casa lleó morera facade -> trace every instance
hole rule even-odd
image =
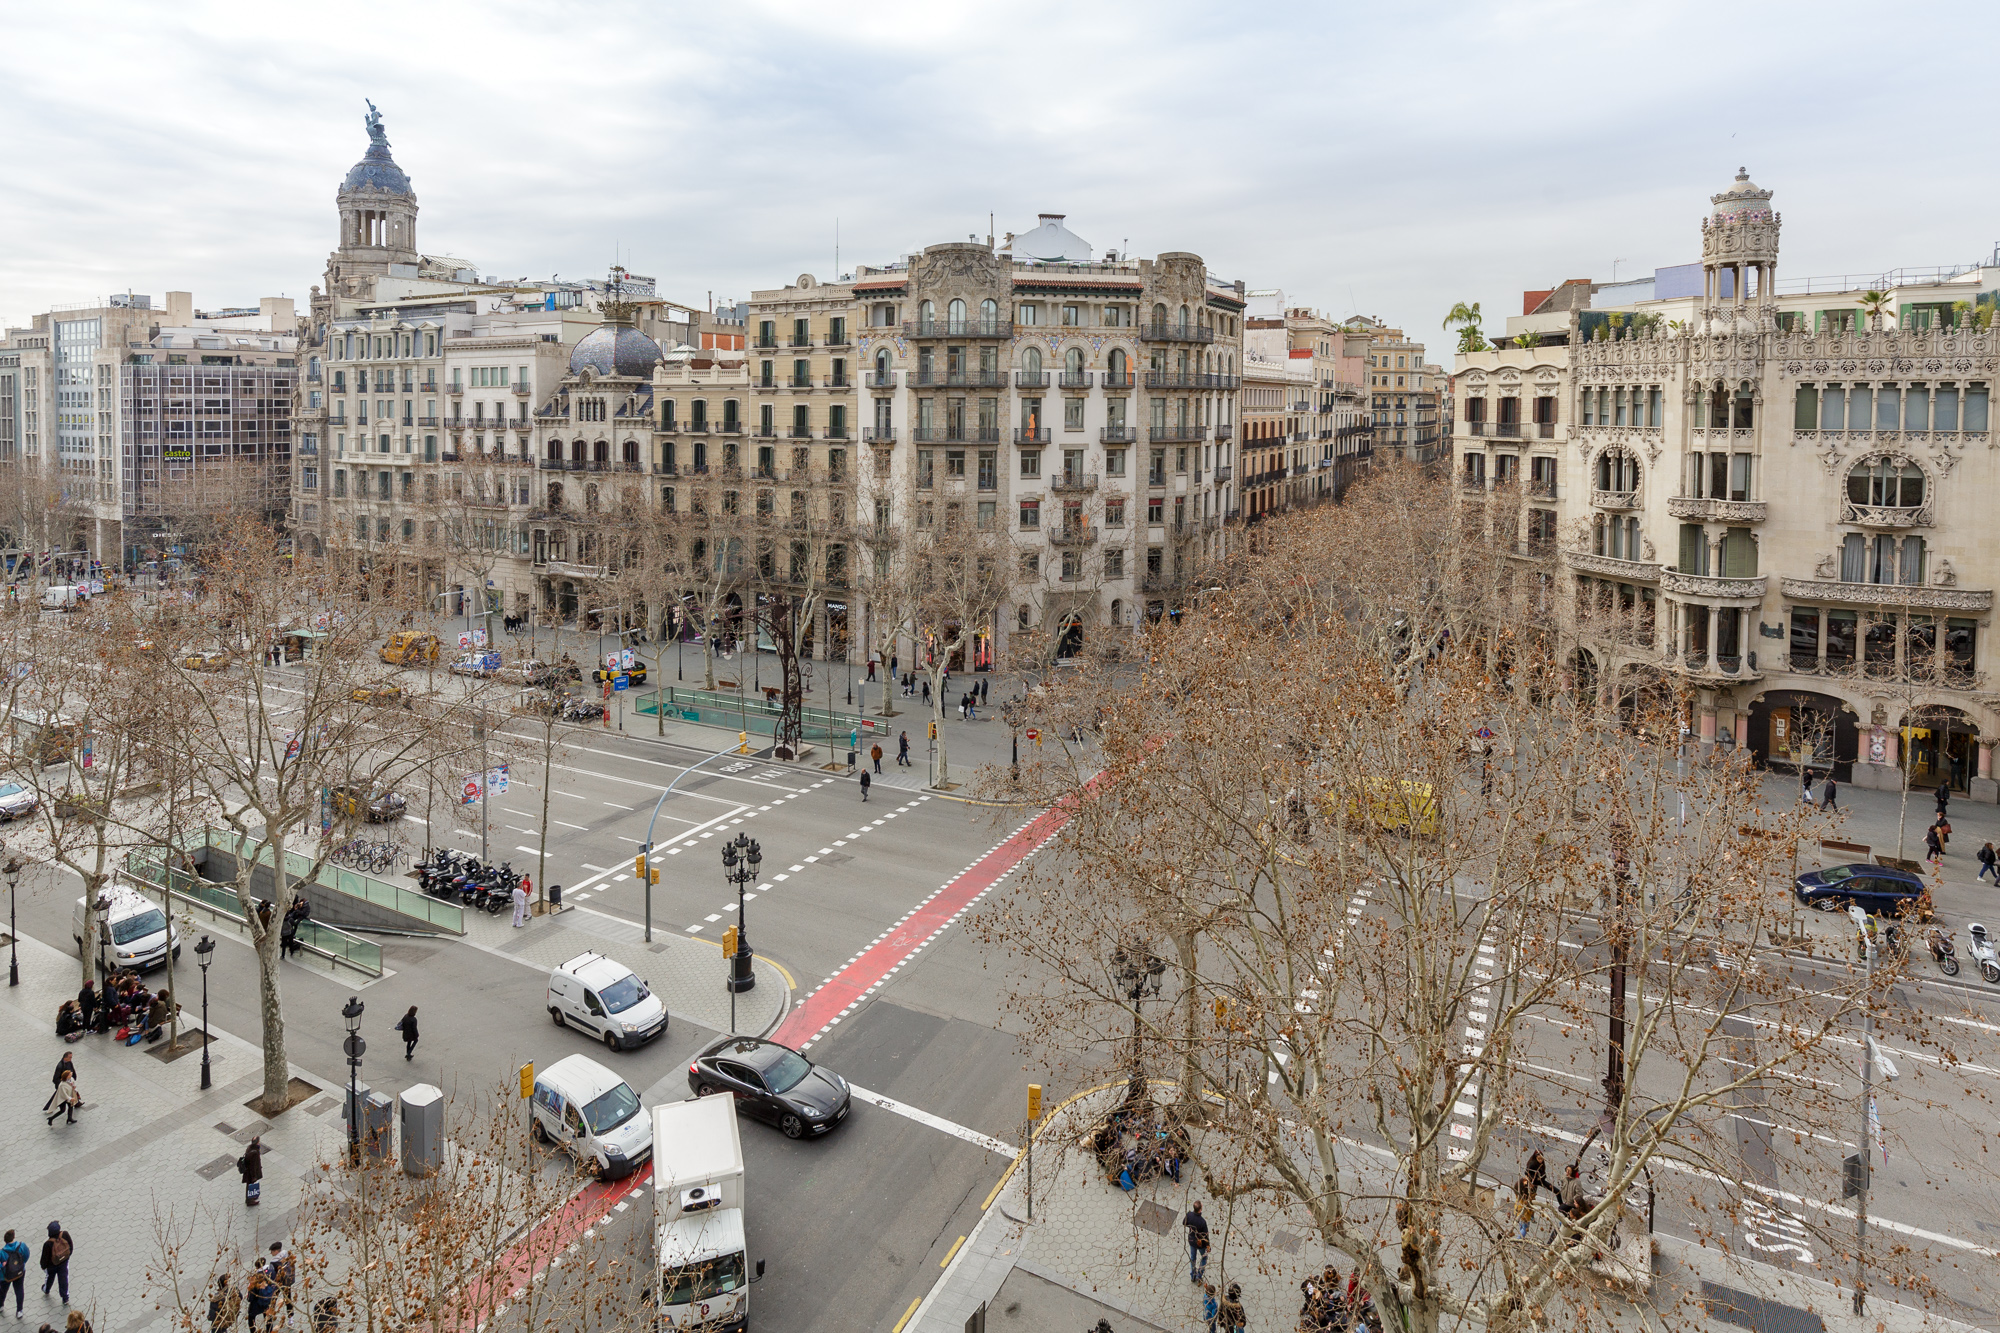
[[[1623,285],[1564,283],[1566,309],[1552,315],[1541,292],[1515,326],[1540,343],[1459,355],[1453,377],[1455,474],[1466,491],[1502,493],[1518,504],[1517,557],[1551,568],[1562,620],[1566,663],[1577,685],[1626,701],[1671,679],[1693,691],[1689,729],[1705,745],[1744,748],[1765,764],[1877,788],[1944,783],[1981,801],[1996,800],[1992,753],[2000,737],[2000,666],[1991,625],[2000,549],[1985,507],[2000,489],[2000,443],[1991,431],[1990,395],[2000,371],[2000,331],[1992,327],[2000,263],[1835,278],[1779,279],[1780,214],[1741,172],[1700,222],[1701,261]]]

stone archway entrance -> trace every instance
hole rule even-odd
[[[1802,765],[1811,768],[1816,777],[1831,776],[1843,783],[1852,781],[1852,767],[1858,756],[1858,732],[1856,716],[1845,702],[1837,697],[1808,691],[1780,691],[1763,694],[1749,705],[1743,740],[1758,764],[1776,771],[1798,773]]]
[[[1084,627],[1081,617],[1072,612],[1064,618],[1059,628],[1055,655],[1058,660],[1071,659],[1082,651],[1084,639]]]
[[[1902,742],[1901,761],[1907,769],[1911,788],[1934,789],[1942,780],[1953,792],[1968,793],[1971,779],[1977,775],[1977,726],[1960,710],[1940,705],[1931,705],[1906,713],[1901,726]]]

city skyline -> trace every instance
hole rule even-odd
[[[1493,329],[1527,289],[1692,261],[1688,227],[1740,165],[1802,221],[1785,273],[1794,277],[1973,261],[1991,242],[1972,220],[1994,190],[1976,177],[1959,207],[1909,207],[1918,180],[1949,179],[1947,144],[1898,130],[1908,90],[1862,72],[1829,86],[1862,29],[1852,6],[1797,30],[1782,16],[1697,5],[1638,15],[1556,4],[1433,11],[1444,23],[1342,8],[1278,14],[1161,9],[923,11],[879,7],[857,16],[775,6],[727,15],[617,7],[587,33],[570,16],[502,6],[439,25],[436,41],[468,48],[441,66],[421,34],[366,49],[284,17],[245,34],[217,7],[156,13],[89,6],[21,16],[4,67],[15,185],[0,204],[0,224],[16,242],[0,260],[0,320],[123,291],[191,290],[204,308],[278,293],[303,301],[329,246],[330,181],[365,147],[364,98],[374,100],[424,209],[425,250],[463,258],[494,278],[597,276],[616,260],[660,279],[662,295],[693,304],[736,299],[802,272],[834,277],[836,225],[842,272],[965,235],[1027,231],[1039,212],[1061,212],[1096,251],[1194,248],[1218,271],[1340,318],[1362,312],[1422,333],[1457,299],[1481,301]],[[1675,75],[1672,88],[1624,78],[1626,50]],[[1877,189],[1857,191],[1852,161],[1893,161]],[[1967,6],[1934,5],[1933,27],[1985,21]],[[352,35],[397,30],[387,10],[361,10]]]

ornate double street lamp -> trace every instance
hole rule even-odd
[[[732,959],[727,986],[732,993],[753,989],[756,983],[751,964],[753,952],[747,942],[744,911],[744,894],[747,887],[758,879],[761,865],[761,848],[759,842],[740,832],[735,839],[724,843],[721,849],[725,880],[735,886],[739,899],[739,917],[737,925],[736,952]]]
[[[358,1075],[365,1049],[365,1042],[358,1029],[366,1005],[352,995],[341,1011],[347,1030],[344,1047],[350,1069],[349,1112],[350,1165],[358,1166],[360,1161],[360,1137],[362,1109],[358,1099]]]

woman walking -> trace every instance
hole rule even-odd
[[[237,1163],[239,1174],[245,1188],[246,1206],[257,1207],[260,1201],[262,1172],[261,1159],[263,1151],[260,1137],[254,1137]]]
[[[65,1124],[73,1124],[75,1112],[81,1101],[73,1070],[63,1074],[57,1086],[52,1100],[54,1108],[47,1117],[47,1123],[51,1128],[59,1116],[66,1117]]]
[[[417,1013],[419,1008],[413,1004],[395,1026],[395,1030],[402,1034],[406,1047],[406,1061],[411,1059],[419,1038]]]

